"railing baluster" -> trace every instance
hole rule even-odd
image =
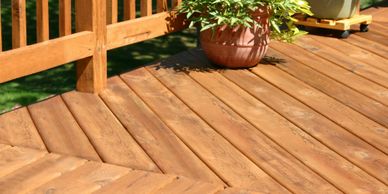
[[[59,0],[59,32],[60,36],[64,36],[69,35],[72,33],[71,22],[71,0]]]
[[[142,17],[152,15],[152,0],[141,0],[141,15]]]
[[[76,0],[76,28],[77,32],[86,31],[91,31],[95,33],[95,47],[93,56],[77,61],[77,90],[83,92],[87,92],[98,93],[103,90],[106,86],[107,78],[107,61],[106,38],[106,0]]]
[[[0,52],[2,52],[2,23],[1,20],[2,22],[1,15],[1,0],[0,2]]]
[[[107,0],[107,24],[110,24],[117,23],[118,17],[118,1],[116,0]]]
[[[124,0],[124,20],[126,20],[135,19],[136,17],[136,0]]]
[[[40,42],[44,41],[49,40],[49,10],[48,5],[49,7],[48,0],[37,0],[36,3],[36,11],[37,17],[36,15],[37,29],[37,41]]]
[[[180,6],[180,2],[181,4],[182,0],[172,0],[172,8],[176,8],[179,4]]]
[[[162,12],[167,11],[168,7],[167,9],[167,0],[157,0],[157,11],[158,13]]]
[[[12,0],[12,47],[15,48],[26,46],[27,42],[26,21],[26,7],[25,0]]]

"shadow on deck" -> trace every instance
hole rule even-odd
[[[31,151],[36,159],[30,159],[31,154],[17,154],[9,150],[30,150],[23,148],[0,146],[0,192],[12,191],[16,179],[28,172],[30,177],[20,183],[24,190],[41,188],[45,191],[67,187],[64,183],[81,182],[85,185],[79,192],[91,192],[96,190],[110,192],[126,188],[123,192],[134,192],[128,185],[142,178],[149,187],[136,187],[159,193],[215,193],[219,191],[233,193],[241,192],[236,190],[223,190],[224,186],[243,188],[263,193],[387,193],[388,175],[388,29],[385,25],[388,9],[373,9],[375,20],[369,33],[356,33],[346,40],[310,35],[291,45],[273,42],[265,62],[249,70],[236,70],[220,69],[211,65],[200,50],[185,51],[163,61],[140,68],[109,79],[107,89],[99,95],[71,92],[0,115],[0,143],[37,149],[42,151]],[[53,176],[54,169],[47,173],[44,165],[62,167],[61,176]],[[60,162],[65,156],[46,154],[46,151],[80,158]],[[85,178],[81,175],[91,174],[105,171],[96,178]],[[177,176],[163,175],[153,173],[173,174],[190,178],[175,179]],[[84,160],[101,161],[112,165],[90,162]],[[175,185],[178,180],[183,181],[182,186]],[[34,165],[40,165],[41,171],[36,170]],[[141,170],[134,172],[126,168]]]

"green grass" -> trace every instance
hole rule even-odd
[[[75,83],[75,72],[73,64],[69,64],[60,67],[5,83],[0,84],[0,113],[11,110],[13,108],[30,104],[46,98],[52,95],[63,93],[74,89]],[[192,30],[185,30],[185,31],[150,40],[144,42],[114,50],[108,52],[108,72],[109,76],[116,75],[138,66],[146,64],[159,59],[164,58],[185,50],[195,47],[196,41],[195,32]],[[28,29],[28,42],[31,43],[35,42],[35,13],[35,9],[33,1],[27,1],[27,6],[29,11],[27,15]],[[4,37],[10,37],[11,22],[10,18],[9,1],[1,1],[3,24],[3,30]],[[58,1],[51,0],[50,6],[50,18],[57,18],[57,4],[53,3]],[[382,0],[362,0],[362,8],[370,6],[374,3],[384,1]],[[8,50],[11,46],[10,39],[3,38],[4,46]],[[55,28],[50,30],[50,35],[53,39],[58,36],[58,32]],[[57,20],[50,20],[50,26],[58,26]]]

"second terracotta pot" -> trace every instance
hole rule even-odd
[[[212,30],[208,30],[201,32],[200,37],[201,45],[209,60],[216,64],[230,68],[245,68],[252,67],[258,64],[265,55],[268,49],[269,37],[270,32],[268,20],[269,16],[267,8],[260,8],[252,15],[261,26],[255,26],[252,28],[243,27],[239,26],[232,29],[226,26],[217,28],[214,32]]]

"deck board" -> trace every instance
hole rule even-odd
[[[53,192],[70,193],[190,193],[331,193],[388,193],[388,65],[387,24],[388,8],[373,8],[365,12],[373,15],[374,20],[368,33],[355,32],[346,41],[312,35],[305,36],[293,45],[272,41],[267,60],[252,69],[227,70],[211,65],[200,49],[193,49],[111,78],[108,82],[108,88],[99,95],[81,93],[73,91],[0,115],[0,193],[49,193]]]
[[[153,160],[164,173],[177,174],[183,175],[187,177],[212,182],[222,182],[222,180],[216,175],[178,138],[140,98],[118,77],[113,77],[108,82],[108,88],[103,92],[100,95],[107,105],[144,149],[149,154]]]
[[[32,118],[39,132],[49,151],[54,153],[65,154],[80,157],[91,160],[102,161],[90,142],[64,103],[60,96],[57,96],[36,104],[28,106]]]
[[[238,103],[242,108],[246,108],[248,112],[258,118],[263,118],[259,126],[272,125],[273,116],[269,119],[262,116],[268,114],[265,105],[252,98],[247,94],[240,91],[236,92],[234,96],[229,94],[234,93],[234,87],[228,84],[227,80],[217,79],[217,76],[211,73],[203,73],[194,71],[189,73],[196,81],[202,84],[202,87],[183,73],[176,73],[168,67],[161,67],[157,66],[154,68],[148,68],[158,79],[192,109],[204,120],[259,166],[266,172],[294,192],[309,193],[316,191],[327,193],[335,193],[336,189],[329,183],[302,164],[294,157],[288,153],[252,125],[226,105],[204,89],[205,88],[213,92],[223,92],[223,96],[229,95],[231,101]],[[190,67],[190,55],[179,54],[181,60],[169,61],[165,63],[170,64],[178,63],[185,66]],[[196,64],[194,58],[192,58],[195,65]],[[195,97],[192,93],[198,94]],[[196,99],[200,96],[200,100]],[[293,177],[291,179],[285,177]]]
[[[230,143],[217,133],[181,101],[146,70],[141,68],[122,75],[121,76],[123,79],[158,115],[186,144],[230,186],[239,187],[251,187],[260,191],[276,193],[284,193],[288,191],[274,180],[234,147]],[[215,144],[219,146],[211,146]]]
[[[99,97],[93,94],[73,92],[70,92],[62,95],[71,112],[87,135],[103,161],[114,164],[144,170],[148,170],[157,172],[161,171],[158,168],[148,156],[121,124],[114,115]]]
[[[24,107],[19,109],[0,115],[0,143],[17,146],[21,146],[39,149],[46,150],[46,148],[28,112],[27,108]]]

